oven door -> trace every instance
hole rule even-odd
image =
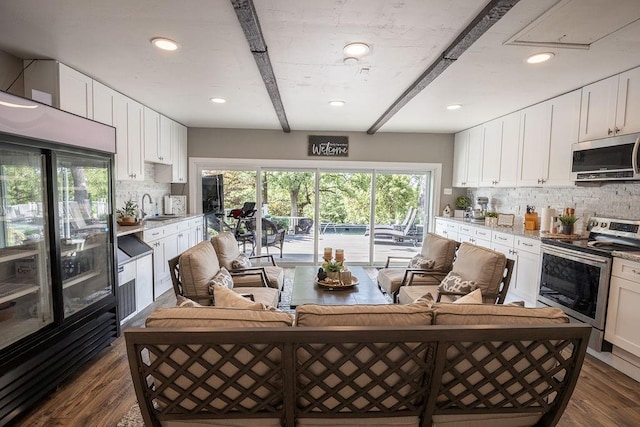
[[[605,316],[611,267],[611,258],[609,258],[575,250],[571,250],[543,243],[541,247],[540,282],[538,297],[538,301],[544,304],[561,308],[570,316],[576,319],[589,324],[600,330],[604,330]]]

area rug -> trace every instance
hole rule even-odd
[[[139,407],[136,402],[129,410],[127,414],[118,422],[116,427],[145,427],[144,421],[143,421]]]

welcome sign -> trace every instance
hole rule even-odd
[[[349,147],[348,136],[331,136],[309,135],[308,138],[308,156],[321,157],[348,157]]]

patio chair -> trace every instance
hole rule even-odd
[[[295,233],[298,234],[309,234],[311,230],[313,227],[313,219],[307,218],[301,218],[298,222],[298,223],[295,227]]]
[[[495,304],[502,304],[506,298],[515,262],[506,258],[504,254],[490,249],[464,242],[459,247],[450,274],[459,276],[462,281],[474,281],[477,287],[481,291],[484,303]],[[436,300],[448,302],[454,301],[456,297],[463,296],[466,292],[447,292],[439,291],[438,284],[423,285],[423,284],[416,285],[413,278],[409,277],[408,282],[398,289],[397,299],[399,303],[404,304],[410,303],[428,293],[437,296]],[[424,273],[410,273],[411,276],[424,275]]]
[[[269,253],[269,246],[277,247],[280,251],[280,259],[283,255],[283,250],[284,238],[286,231],[282,228],[281,228],[274,222],[265,218],[262,218],[262,234],[261,245],[266,248],[268,255]],[[254,234],[256,233],[255,226],[255,220],[252,221],[250,226]]]
[[[399,224],[376,224],[374,227],[374,231],[381,230],[396,230],[400,231],[404,229],[408,224],[412,217],[413,212],[417,210],[412,205],[408,210],[403,221]]]
[[[382,229],[374,228],[374,238],[387,237],[392,238],[395,243],[403,242],[406,239],[411,239],[415,242],[417,238],[415,234],[415,224],[417,213],[417,209],[413,209],[413,210],[410,214],[410,218],[403,230],[387,229]],[[368,236],[370,233],[369,229],[365,232],[365,236]]]
[[[427,233],[423,242],[422,247],[418,255],[414,259],[419,256],[425,260],[429,260],[433,261],[433,267],[426,269],[417,266],[413,267],[407,265],[412,258],[408,257],[388,256],[385,267],[379,271],[377,280],[379,288],[396,300],[398,292],[401,286],[411,283],[415,285],[438,285],[451,269],[453,265],[455,254],[458,247],[459,243],[453,240],[445,238],[433,233]],[[396,266],[399,262],[403,262],[404,266],[400,267]]]

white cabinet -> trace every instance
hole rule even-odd
[[[144,107],[144,133],[145,161],[164,164],[171,164],[171,120],[161,115],[157,112],[147,107]]]
[[[509,293],[513,293],[524,300],[527,306],[534,306],[537,298],[539,277],[540,247],[540,241],[538,240],[521,237],[516,237],[514,243],[514,254],[516,258],[516,266],[515,271],[512,277]]]
[[[640,320],[640,283],[640,263],[614,257],[611,276],[605,333],[605,339],[614,345],[635,355],[640,357]]]
[[[150,305],[153,301],[153,258],[151,254],[148,254],[136,260],[136,306],[138,312]]]
[[[453,185],[456,187],[477,187],[480,179],[481,161],[484,131],[482,126],[476,126],[476,127],[460,132],[455,135],[454,144]]]
[[[493,186],[497,185],[500,179],[501,160],[503,125],[502,118],[493,120],[482,125],[484,129],[484,139],[482,155],[482,160],[479,183],[480,186]]]
[[[32,98],[37,97],[33,91],[38,91],[51,95],[51,105],[60,109],[89,119],[93,119],[93,82],[91,78],[63,64],[53,60],[37,60],[25,68],[24,77],[25,96]],[[27,66],[32,60],[26,60],[23,65]]]
[[[203,241],[204,237],[203,230],[204,232],[203,222],[203,218],[201,217],[190,220],[190,247],[194,246]]]
[[[520,137],[520,112],[516,112],[484,124],[484,143],[483,147],[481,171],[479,185],[484,187],[491,186],[516,186],[518,166],[518,153]]]
[[[524,109],[521,114],[521,130],[522,128],[518,164],[518,177],[517,182],[519,186],[537,186],[542,184],[545,176],[548,162],[548,155],[550,142],[551,118],[551,105],[548,101]]]
[[[114,126],[114,103],[115,91],[108,87],[96,81],[93,81],[93,120],[110,126]]]
[[[116,129],[116,180],[144,180],[144,159],[142,139],[143,109],[142,105],[116,92],[114,98],[114,125]]]
[[[171,183],[187,183],[187,170],[188,166],[187,157],[187,128],[177,122],[171,121],[170,127],[171,131],[171,165],[159,165],[156,169],[156,173],[155,178],[156,182]],[[161,124],[161,130],[163,129]]]
[[[449,239],[458,241],[459,224],[454,222],[445,220],[444,219],[436,218],[435,233],[441,236]]]
[[[581,91],[577,90],[550,100],[551,106],[551,124],[550,143],[548,157],[548,165],[546,172],[543,176],[543,184],[547,185],[564,186],[575,186],[571,175],[572,153],[572,144],[578,142],[578,132],[580,116],[580,109]]]
[[[584,141],[618,135],[640,132],[640,67],[628,71],[591,84],[582,88],[582,99],[579,136],[579,141]]]

